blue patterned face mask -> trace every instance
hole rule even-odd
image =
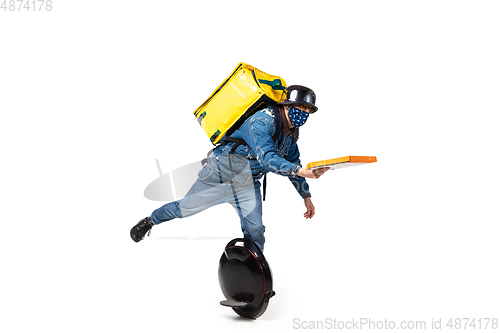
[[[293,126],[298,127],[302,126],[307,120],[309,116],[309,112],[303,111],[295,107],[293,107],[288,110],[288,114],[291,122]]]

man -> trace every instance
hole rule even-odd
[[[263,252],[265,240],[264,234],[265,228],[262,222],[262,200],[259,181],[266,173],[271,172],[288,177],[304,201],[306,209],[304,217],[310,220],[315,214],[315,208],[311,200],[311,195],[305,178],[320,178],[329,168],[317,169],[313,171],[302,168],[297,141],[299,134],[299,127],[303,125],[311,114],[317,111],[315,104],[316,96],[312,90],[303,86],[295,85],[287,88],[287,97],[285,101],[257,112],[246,120],[230,137],[222,140],[225,144],[216,147],[199,173],[198,178],[184,198],[167,204],[157,209],[148,217],[143,219],[131,229],[130,234],[135,243],[141,241],[153,226],[173,219],[190,216],[210,207],[223,203],[230,203],[236,210],[239,215],[244,238],[254,242]]]

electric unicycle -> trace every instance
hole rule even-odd
[[[220,302],[221,305],[231,307],[238,315],[248,318],[257,318],[263,314],[266,310],[270,299],[275,293],[272,288],[272,274],[269,266],[264,256],[260,250],[253,242],[239,238],[231,240],[226,246],[225,250],[220,259],[218,273],[219,283],[226,300]]]

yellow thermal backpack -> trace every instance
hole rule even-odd
[[[229,77],[223,81],[206,101],[194,111],[194,114],[203,129],[214,145],[218,143],[226,134],[230,135],[235,130],[242,125],[244,121],[256,111],[263,108],[265,105],[284,101],[286,97],[286,83],[281,77],[270,75],[256,68],[244,63],[239,63],[238,65]]]

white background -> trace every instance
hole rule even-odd
[[[294,331],[294,320],[308,321],[331,319],[414,320],[444,320],[459,317],[500,317],[499,228],[498,122],[500,77],[500,4],[495,1],[73,1],[53,0],[52,12],[0,11],[1,209],[1,330],[7,332],[160,332],[210,329],[220,331]],[[310,183],[317,216],[305,221],[303,203],[287,179],[271,175],[264,210],[267,240],[265,253],[273,271],[276,294],[265,314],[256,321],[241,320],[229,309],[217,305],[223,298],[217,279],[218,260],[227,241],[241,235],[238,218],[231,207],[220,206],[190,218],[154,227],[151,237],[136,245],[129,237],[130,227],[164,203],[145,200],[143,190],[158,174],[155,159],[159,159],[164,171],[201,159],[212,146],[191,114],[241,61],[285,78],[288,84],[308,85],[316,92],[319,111],[310,117],[301,134],[302,163],[348,155],[377,155],[378,163],[333,171]]]

